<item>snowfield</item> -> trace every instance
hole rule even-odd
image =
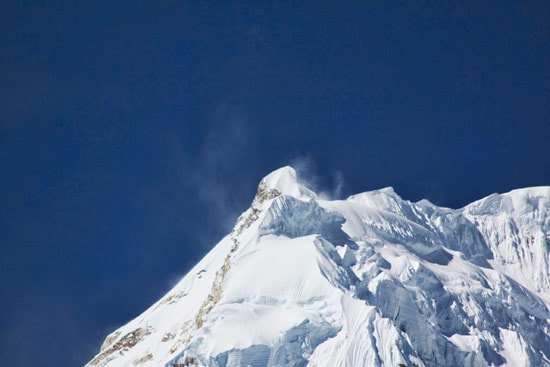
[[[166,295],[142,314],[107,337],[98,355],[85,366],[174,366],[264,367],[287,366],[331,367],[392,366],[550,366],[550,187],[534,187],[489,196],[458,210],[439,207],[425,200],[414,203],[401,199],[391,187],[363,193],[338,201],[324,200],[298,182],[294,168],[284,167],[263,178],[250,208],[241,215],[232,232],[223,239]]]

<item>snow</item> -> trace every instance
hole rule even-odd
[[[200,366],[413,366],[461,365],[466,366],[550,366],[550,187],[527,188],[489,196],[457,210],[438,207],[424,199],[415,203],[402,199],[391,187],[363,193],[342,200],[323,200],[300,182],[293,167],[282,167],[264,178],[250,207],[238,220],[233,231],[216,245],[170,292],[142,314],[110,335],[101,350],[87,366],[172,366],[177,363]]]
[[[312,191],[298,182],[296,171],[291,166],[286,166],[272,172],[263,179],[268,188],[277,190],[283,195],[292,196],[298,198],[310,198],[314,199],[318,196]]]
[[[383,360],[387,365],[396,366],[400,363],[406,364],[411,359],[402,355],[402,349],[399,333],[395,327],[387,320],[380,317],[374,307],[365,306],[364,302],[345,295],[341,297],[342,312],[344,316],[342,330],[333,338],[329,339],[318,347],[310,358],[308,366],[332,366],[336,367],[353,366],[362,367],[379,365]]]
[[[528,356],[526,352],[526,346],[522,338],[515,332],[510,330],[504,329],[500,329],[502,337],[503,343],[503,349],[502,353],[507,362],[507,366],[520,367],[529,367],[529,360]]]
[[[223,302],[242,302],[273,303],[280,304],[287,307],[291,304],[304,304],[315,298],[325,297],[331,294],[334,288],[323,274],[332,274],[334,265],[322,257],[322,251],[317,244],[314,235],[284,240],[277,236],[269,235],[262,238],[252,246],[248,246],[235,258],[234,266],[239,269],[225,282]]]

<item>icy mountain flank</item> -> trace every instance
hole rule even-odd
[[[289,366],[330,367],[393,366],[550,366],[550,285],[549,262],[550,234],[550,187],[527,188],[487,197],[458,210],[439,207],[425,200],[414,203],[402,199],[390,188],[354,195],[345,200],[330,201],[321,199],[297,180],[294,168],[284,167],[263,178],[250,208],[240,216],[232,232],[224,238],[165,296],[139,316],[107,337],[99,353],[87,366],[243,366],[262,367]]]

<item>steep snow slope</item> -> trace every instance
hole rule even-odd
[[[321,200],[316,194],[299,183],[293,168],[283,167],[262,180],[250,208],[241,215],[231,233],[223,239],[164,297],[137,318],[108,336],[99,353],[87,366],[351,366],[550,366],[550,290],[549,267],[550,222],[550,187],[529,188],[487,197],[458,210],[437,207],[426,200],[415,203],[403,200],[390,188],[359,194],[340,201]]]

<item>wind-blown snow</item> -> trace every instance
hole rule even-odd
[[[284,166],[262,180],[251,206],[238,220],[233,231],[221,241],[164,297],[135,319],[108,336],[100,352],[87,366],[267,366],[331,366],[550,366],[550,187],[527,188],[489,196],[458,210],[439,207],[425,200],[414,203],[401,199],[391,187],[363,193],[338,201],[323,200],[298,181],[294,169]]]

